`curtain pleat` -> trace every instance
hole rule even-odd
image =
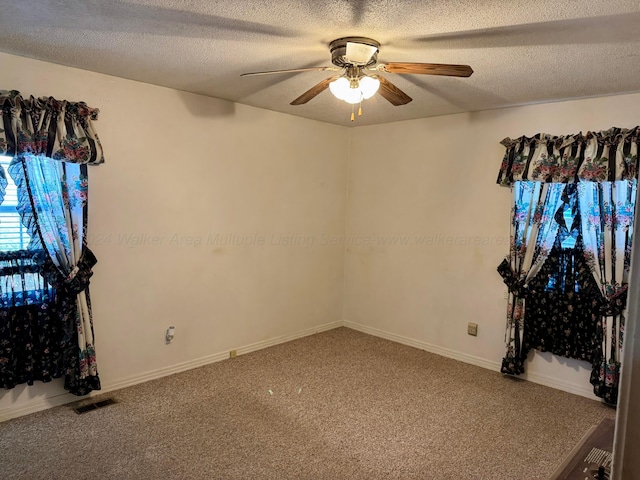
[[[615,127],[605,131],[581,133],[562,136],[556,136],[540,133],[532,137],[523,136],[516,139],[505,138],[501,143],[506,149],[498,176],[497,183],[504,186],[510,186],[519,181],[529,181],[555,183],[571,183],[579,180],[599,182],[638,179],[638,153],[640,145],[640,127],[625,129]]]
[[[33,98],[33,96],[24,99],[18,91],[0,91],[1,120],[0,125],[0,154],[14,157],[26,154],[42,156],[73,163],[99,164],[104,162],[102,147],[92,121],[97,120],[99,110],[88,106],[83,102],[71,102],[50,97]]]

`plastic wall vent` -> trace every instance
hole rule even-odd
[[[117,403],[114,399],[109,398],[104,400],[92,403],[78,407],[72,409],[78,414],[83,414],[95,410]]]

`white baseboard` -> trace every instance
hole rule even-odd
[[[76,401],[80,399],[80,398],[67,393],[62,393],[62,394],[30,400],[26,404],[18,406],[13,406],[5,407],[0,409],[0,423],[10,419],[33,413]]]
[[[0,408],[0,422],[51,408],[113,391],[170,375],[224,360],[229,358],[229,351],[209,355],[192,360],[135,375],[111,382],[103,383],[101,390],[93,392],[86,397],[79,397],[66,393],[32,400],[24,405]],[[342,320],[333,322],[310,328],[290,334],[276,337],[244,346],[235,348],[237,355],[245,354],[311,335],[343,326]]]
[[[489,360],[418,340],[406,337],[365,325],[345,320],[343,324],[345,327],[402,344],[430,352],[439,355],[491,370],[499,372],[501,368],[501,363],[496,361]],[[514,378],[525,380],[559,390],[597,400],[601,400],[593,394],[591,384],[585,385],[565,382],[549,376],[532,372]]]
[[[432,353],[457,360],[491,370],[496,371],[500,371],[501,363],[495,362],[436,345],[406,337],[365,325],[349,321],[344,321],[344,326],[365,333],[426,351]]]
[[[310,328],[294,333],[273,338],[236,348],[237,354],[242,355],[314,334],[344,326],[361,332],[453,359],[494,371],[500,371],[500,363],[400,335],[351,321],[337,321]],[[229,358],[229,352],[225,351],[188,361],[139,374],[103,384],[102,389],[83,398],[99,395],[152,380],[224,360]],[[36,399],[29,401],[25,405],[0,408],[0,422],[80,400],[82,398],[67,393],[63,393],[58,395]],[[549,376],[531,372],[516,378],[518,378],[574,394],[597,400],[590,386],[564,382]]]
[[[532,372],[528,372],[519,377],[515,377],[552,388],[598,401],[603,401],[593,393],[593,387],[588,381],[585,385],[558,380],[558,379],[545,375]]]

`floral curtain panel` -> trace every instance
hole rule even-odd
[[[29,155],[23,155],[13,161],[8,169],[18,188],[19,211],[31,237],[30,250],[40,250],[47,253],[42,276],[56,289],[59,321],[64,325],[73,325],[73,343],[78,353],[71,356],[66,366],[65,387],[80,396],[100,387],[96,362],[88,285],[96,260],[93,254],[86,246],[87,193],[88,183],[86,165],[75,164]]]
[[[600,182],[605,181],[628,180],[638,177],[638,153],[640,145],[640,127],[625,129],[615,127],[605,131],[581,133],[573,135],[557,136],[541,133],[531,137],[523,136],[514,140],[506,138],[500,143],[506,147],[506,151],[497,180],[499,185],[510,186],[516,181],[527,180],[539,182],[566,183],[579,180]]]
[[[535,277],[544,264],[554,244],[559,227],[554,217],[563,201],[564,184],[551,184],[536,182],[516,182],[513,189],[514,199],[512,210],[511,239],[509,256],[501,264],[498,269],[509,289],[506,335],[507,352],[502,364],[501,372],[509,374],[524,374],[524,361],[528,352],[523,350],[525,300],[529,281]]]
[[[496,183],[513,188],[515,197],[512,225],[512,246],[508,258],[497,267],[511,293],[508,307],[507,322],[507,355],[503,363],[503,372],[513,374],[524,373],[523,362],[529,347],[522,331],[525,327],[524,302],[520,297],[530,297],[534,292],[527,290],[540,267],[525,276],[517,268],[519,262],[526,267],[528,261],[518,259],[524,255],[519,233],[523,212],[528,207],[522,201],[521,184],[533,182],[542,193],[543,185],[557,185],[576,184],[580,217],[580,253],[585,259],[577,262],[589,269],[597,288],[589,288],[581,292],[588,304],[584,321],[593,322],[598,330],[597,336],[589,335],[588,345],[582,346],[587,354],[578,356],[576,346],[563,347],[565,351],[575,352],[568,356],[591,360],[593,367],[591,379],[596,394],[612,404],[616,401],[625,318],[626,302],[638,168],[638,153],[640,149],[640,127],[625,129],[615,127],[605,131],[561,136],[538,134],[532,137],[523,136],[514,140],[507,138],[501,142],[506,150]],[[539,302],[546,293],[529,299],[529,306],[540,312],[548,307]],[[592,349],[593,338],[602,344],[602,348]],[[547,220],[549,229],[554,229],[553,214]],[[583,279],[583,286],[591,282]]]
[[[582,218],[582,231],[585,257],[601,292],[604,302],[602,325],[602,344],[601,357],[594,364],[591,380],[596,394],[613,404],[617,401],[618,385],[621,363],[627,300],[627,293],[633,230],[633,222],[636,199],[637,182],[635,179],[601,183],[583,182],[578,183],[578,197]]]
[[[5,372],[5,388],[11,388],[11,383],[32,383],[33,379],[46,380],[65,375],[65,389],[79,396],[100,388],[95,355],[91,307],[88,285],[96,259],[86,245],[88,182],[87,166],[104,163],[102,148],[92,122],[97,119],[98,111],[81,102],[60,101],[53,98],[23,98],[18,91],[0,91],[0,105],[2,109],[2,123],[0,127],[0,154],[14,157],[8,170],[18,189],[18,211],[31,237],[31,242],[26,252],[37,266],[50,294],[46,301],[34,302],[43,311],[50,307],[51,315],[35,317],[24,311],[24,305],[12,303],[8,309],[0,314],[10,318],[0,325],[0,336],[7,325],[18,325],[22,331],[34,331],[39,324],[54,332],[50,339],[34,334],[11,338],[11,358],[0,355],[0,363],[24,363],[25,358],[35,364],[43,354],[53,350],[60,361],[49,375],[37,370],[27,375],[14,375],[22,367],[16,366],[13,372]],[[0,167],[0,202],[3,197],[7,182],[5,172]],[[0,285],[1,295],[6,296],[10,291]]]

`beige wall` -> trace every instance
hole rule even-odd
[[[232,349],[292,335],[342,320],[343,247],[320,244],[321,235],[341,235],[345,230],[347,130],[340,127],[196,95],[0,53],[0,87],[20,90],[23,94],[81,100],[102,110],[96,126],[105,150],[106,164],[90,168],[90,245],[98,259],[91,287],[99,369],[105,387],[142,379],[195,360]],[[64,393],[59,382],[0,391],[0,417],[42,401],[56,403],[51,397]],[[164,345],[164,331],[170,325],[177,327],[173,345]]]
[[[506,136],[532,135],[541,132],[560,134],[605,129],[612,126],[633,127],[639,122],[640,95],[636,94],[454,115],[359,128],[352,131],[349,165],[349,186],[344,320],[358,328],[497,370],[504,353],[504,335],[506,307],[505,288],[495,268],[508,252],[511,191],[495,184],[504,149],[498,142]],[[527,373],[528,379],[594,398],[589,383],[589,364],[536,353]],[[467,322],[479,323],[478,337],[467,336]]]

